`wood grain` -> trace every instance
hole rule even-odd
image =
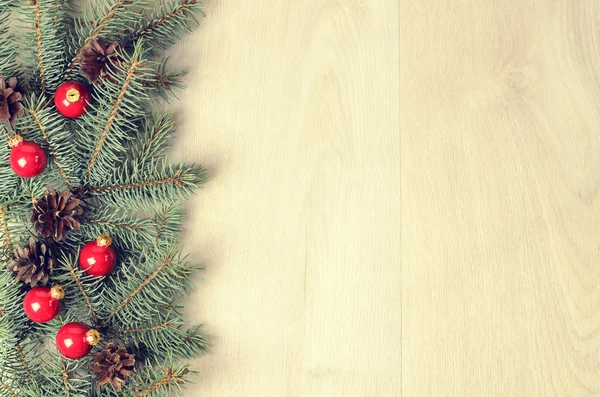
[[[400,394],[401,289],[400,240],[399,25],[396,0],[361,0],[252,1],[208,0],[202,27],[171,52],[173,64],[189,69],[188,88],[181,96],[178,138],[173,156],[206,165],[212,179],[189,206],[184,244],[207,267],[197,292],[187,301],[189,320],[204,322],[213,344],[208,356],[195,361],[194,368],[200,372],[197,384],[188,388],[187,396],[301,397],[360,396],[396,397]]]
[[[419,2],[400,1],[401,128],[402,290],[402,389],[405,396],[600,396],[600,287],[600,200],[597,194],[600,180],[600,109],[600,46],[600,4],[596,1],[511,1],[442,0]]]

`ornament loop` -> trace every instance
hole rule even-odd
[[[86,340],[91,346],[95,346],[96,345],[100,342],[101,338],[100,334],[97,330],[91,329],[86,334]]]
[[[74,103],[80,100],[81,94],[79,90],[75,88],[69,88],[66,94],[66,98],[68,102],[73,103]]]
[[[64,298],[65,294],[65,292],[63,288],[59,285],[54,285],[51,289],[51,294],[52,298],[59,300],[61,300]]]
[[[10,148],[13,148],[15,147],[24,141],[22,136],[17,134],[8,139],[8,144]]]
[[[109,235],[105,234],[101,234],[97,239],[97,244],[100,246],[105,247],[109,247],[112,243],[112,239]]]

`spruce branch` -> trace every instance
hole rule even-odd
[[[175,118],[173,114],[165,114],[154,117],[149,120],[144,122],[144,132],[131,146],[131,157],[132,166],[141,169],[146,164],[154,162],[164,157],[169,147],[169,141],[173,136],[175,128]]]
[[[133,329],[117,329],[113,331],[114,333],[121,334],[128,334],[143,333],[148,332],[157,331],[170,326],[173,323],[170,321],[166,321],[156,325],[148,327],[137,328]]]
[[[160,210],[158,210],[155,216],[155,223],[158,225],[154,243],[155,249],[167,249],[170,242],[177,240],[183,220],[184,215],[179,204],[175,203],[167,206],[163,206]]]
[[[170,394],[170,392],[177,392],[177,394],[181,395],[183,386],[185,385],[188,375],[192,374],[187,365],[179,365],[175,368],[172,368],[169,364],[162,371],[157,368],[146,368],[144,372],[140,374],[142,378],[146,378],[150,380],[146,385],[138,387],[136,392],[135,397],[147,397],[155,392],[165,396]]]
[[[181,310],[183,297],[191,291],[196,268],[190,265],[177,243],[183,218],[179,200],[189,198],[206,179],[205,170],[198,166],[167,162],[166,156],[175,128],[175,117],[170,114],[151,116],[152,100],[169,100],[183,84],[184,71],[167,71],[167,61],[156,56],[198,23],[197,16],[203,15],[196,0],[166,0],[150,15],[143,0],[91,0],[86,12],[78,16],[67,0],[33,0],[17,2],[0,0],[0,74],[30,83],[23,102],[24,114],[16,123],[0,127],[6,139],[18,132],[25,140],[39,143],[48,153],[49,161],[46,172],[32,179],[17,178],[8,164],[10,149],[0,142],[0,259],[9,260],[16,246],[46,230],[43,226],[56,216],[56,210],[33,212],[32,203],[36,197],[46,197],[48,189],[66,189],[85,203],[84,212],[75,219],[82,227],[49,247],[58,259],[48,283],[62,285],[66,292],[61,313],[52,321],[42,324],[32,323],[23,312],[23,299],[27,288],[16,282],[14,272],[6,266],[0,268],[0,397],[39,397],[43,395],[73,397],[147,397],[180,394],[189,372],[186,365],[171,362],[204,353],[208,342],[199,327],[186,327]],[[105,343],[117,341],[136,357],[136,375],[120,390],[95,383],[85,360],[66,360],[57,353],[44,349],[46,338],[52,339],[63,325],[74,321],[83,321],[102,332]],[[106,79],[93,87],[92,99],[84,115],[76,120],[64,119],[48,99],[61,82],[81,78],[82,55],[91,57],[90,44],[100,38],[121,43],[115,55],[118,60],[105,74]],[[108,233],[113,237],[119,263],[109,277],[93,278],[78,267],[78,249],[102,233]],[[21,24],[15,37],[8,31],[10,10],[15,10]],[[20,53],[23,48],[32,49],[25,54]]]
[[[143,82],[149,78],[153,69],[152,63],[145,60],[141,42],[131,56],[124,54],[118,69],[108,71],[111,80],[102,85],[97,87],[94,93],[93,103],[90,107],[90,111],[81,118],[78,123],[81,129],[90,132],[82,135],[78,143],[78,152],[84,158],[88,158],[86,181],[93,183],[106,180],[108,176],[114,172],[114,164],[123,160],[127,147],[127,143],[134,139],[139,129],[139,119],[146,114],[144,103],[149,99],[143,86]]]
[[[187,32],[189,32],[196,28],[199,24],[197,16],[204,16],[202,9],[202,4],[197,2],[197,0],[172,0],[168,2],[161,3],[150,19],[143,22],[131,33],[125,42],[126,45],[132,45],[143,39],[147,43],[147,47],[154,52],[167,49],[177,41]]]
[[[26,112],[23,129],[23,134],[28,135],[37,136],[41,135],[61,176],[70,189],[74,187],[74,180],[78,182],[78,179],[68,175],[76,175],[78,167],[77,161],[73,155],[71,137],[70,131],[66,128],[64,120],[58,113],[48,106],[47,98],[34,96],[26,101]]]
[[[184,323],[182,315],[179,308],[155,313],[150,319],[131,319],[127,327],[114,329],[109,331],[118,343],[133,346],[141,351],[137,354],[145,358],[147,362],[159,363],[169,359],[180,358],[186,358],[190,359],[199,354],[203,354],[208,345],[206,338],[202,333],[200,327],[194,327],[184,330]],[[146,350],[147,346],[152,349]]]
[[[14,5],[14,2],[9,0],[4,0],[0,5],[0,74],[6,76],[15,76],[20,77],[19,69],[16,62],[17,54],[17,44],[14,35],[9,32],[10,14],[8,10],[10,5]]]
[[[90,385],[90,381],[82,376],[82,370],[85,366],[85,360],[67,360],[54,352],[46,351],[42,357],[42,364],[40,374],[43,378],[45,382],[44,388],[46,393],[45,395],[56,397],[62,396],[67,397],[88,397],[87,389]]]
[[[2,225],[3,236],[4,238],[4,242],[8,250],[8,252],[12,252],[14,248],[13,247],[12,241],[8,225],[7,218],[5,210],[5,209],[0,203],[0,221]]]
[[[62,72],[64,65],[64,53],[65,35],[68,28],[65,22],[65,14],[63,7],[64,0],[32,0],[23,4],[20,11],[21,21],[24,25],[23,46],[35,49],[31,54],[27,53],[35,67],[28,72],[32,74],[31,82],[35,88],[39,88],[44,96],[48,95],[60,84]]]
[[[75,69],[79,66],[84,52],[99,35],[103,34],[110,24],[116,22],[117,26],[131,20],[132,15],[122,15],[123,21],[114,21],[129,7],[136,3],[132,0],[116,0],[105,10],[104,14],[89,22],[85,21],[80,22],[77,30],[81,32],[85,32],[79,42],[81,43],[76,51],[65,72],[65,79],[69,79]],[[103,8],[96,3],[98,7],[94,7],[93,10]],[[136,16],[138,14],[133,12]]]
[[[39,2],[38,0],[31,0],[35,16],[35,22],[34,24],[36,40],[36,46],[38,63],[40,83],[43,94],[46,95],[47,93],[46,72],[44,62],[42,43],[42,39],[41,14]]]
[[[128,68],[126,78],[124,83],[115,101],[105,126],[94,150],[88,165],[88,176],[90,175],[110,131],[117,117],[121,105],[133,78],[136,70],[140,64],[140,62],[133,60]]]
[[[119,169],[115,170],[102,186],[88,187],[87,192],[104,204],[110,206],[119,206],[124,208],[141,209],[147,210],[156,206],[167,205],[181,199],[185,199],[191,196],[196,188],[206,181],[206,175],[203,167],[182,165],[167,165],[162,161],[157,161],[153,163],[148,163],[142,168],[133,167],[127,162]]]
[[[82,279],[82,275],[75,268],[70,259],[64,259],[60,262],[67,268],[68,274],[71,279],[76,285],[80,292],[87,306],[89,315],[95,323],[99,322],[99,319],[93,304],[90,293],[89,294],[87,290]],[[65,287],[65,285],[62,286]]]
[[[7,393],[9,397],[18,397],[16,390],[15,390],[6,383],[4,381],[0,381],[0,384],[3,390]]]
[[[166,61],[163,61],[156,70],[154,76],[143,84],[149,89],[153,99],[161,99],[169,103],[172,97],[176,97],[177,92],[185,87],[183,80],[187,73],[181,70],[171,72],[167,70]]]
[[[166,269],[169,264],[174,260],[174,256],[168,256],[166,254],[161,264],[151,273],[144,276],[140,284],[113,310],[108,314],[109,318],[113,317],[119,313],[122,310],[143,291],[146,286],[162,272]]]
[[[19,360],[25,372],[30,383],[31,384],[35,383],[34,382],[33,376],[26,359],[20,342],[17,342],[15,346],[15,347],[17,351]]]
[[[82,227],[81,231],[86,240],[93,241],[101,234],[109,234],[113,239],[114,243],[117,248],[133,251],[138,251],[143,248],[153,244],[155,221],[151,219],[142,219],[134,216],[122,214],[119,209],[107,207],[103,209],[91,209],[87,214],[82,223]]]

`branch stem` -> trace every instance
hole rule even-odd
[[[86,191],[93,193],[102,193],[107,191],[126,190],[143,187],[148,187],[166,184],[175,183],[178,187],[182,187],[183,183],[181,175],[181,170],[177,170],[174,176],[167,178],[163,179],[146,181],[134,183],[101,187],[91,188]]]
[[[113,317],[118,313],[148,285],[154,278],[170,264],[174,257],[167,257],[166,255],[163,261],[153,272],[148,275],[144,277],[144,281],[133,291],[129,295],[125,300],[116,307],[108,316],[109,318]]]
[[[78,286],[89,308],[90,314],[95,322],[98,322],[98,318],[96,313],[92,305],[88,295],[83,285],[72,264],[68,262],[66,264],[71,276],[74,280]]]
[[[106,26],[110,21],[124,5],[130,4],[132,0],[117,0],[114,5],[110,8],[103,18],[99,20],[96,26],[90,33],[70,63],[65,73],[65,77],[69,77],[74,69],[80,62],[82,56],[84,52],[91,44],[94,39],[103,31]]]
[[[4,232],[4,239],[7,247],[12,256],[13,248],[13,246],[9,231],[8,224],[4,207],[0,204],[0,222],[2,226],[2,228]]]
[[[59,160],[55,150],[51,143],[45,127],[42,122],[36,109],[30,107],[31,114],[39,128],[48,146],[58,168],[61,174],[65,181],[71,189],[73,187],[72,183],[70,179],[67,175],[62,166]]]
[[[135,74],[135,70],[141,63],[133,59],[128,69],[125,81],[115,101],[111,112],[91,158],[88,167],[88,176],[90,175],[110,131],[115,121],[122,102],[127,91]]]
[[[33,6],[35,15],[35,20],[34,24],[36,33],[36,48],[37,52],[38,66],[40,73],[40,80],[42,92],[45,96],[47,94],[46,83],[46,72],[44,60],[43,55],[42,37],[41,18],[41,14],[39,2],[35,0],[32,2]]]
[[[161,324],[156,325],[152,327],[141,328],[133,329],[119,329],[112,331],[115,333],[122,334],[126,334],[137,333],[155,331],[167,327],[172,323],[168,321]]]

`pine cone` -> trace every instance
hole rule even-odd
[[[16,280],[29,284],[34,288],[38,283],[46,285],[56,263],[55,257],[50,249],[43,243],[31,237],[27,246],[23,247],[17,245],[14,251],[14,257],[8,263],[9,268],[16,272],[15,276]]]
[[[113,343],[109,343],[106,348],[94,355],[92,363],[90,365],[90,372],[96,375],[96,381],[97,385],[102,386],[112,383],[115,388],[118,392],[126,382],[126,378],[134,374],[135,355],[129,354],[126,348]]]
[[[100,38],[93,40],[88,48],[84,52],[82,56],[81,69],[88,80],[92,84],[100,82],[104,79],[114,83],[114,79],[111,74],[119,71],[120,60],[116,51],[118,44],[117,42],[113,42],[107,45],[104,39]]]
[[[0,122],[4,124],[8,122],[14,123],[16,119],[24,114],[24,110],[22,104],[25,94],[24,90],[18,86],[18,81],[16,77],[11,77],[7,79],[2,75],[0,75]]]
[[[80,230],[80,224],[78,219],[84,211],[80,205],[81,200],[73,196],[70,191],[66,190],[60,193],[55,190],[48,190],[46,195],[34,202],[34,208],[31,220],[34,224],[35,228],[43,237],[48,238],[52,237],[57,243],[65,239],[68,230]]]

